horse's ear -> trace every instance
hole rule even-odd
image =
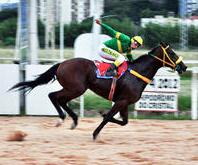
[[[165,45],[165,43],[164,42],[160,42],[160,45],[164,47]]]
[[[165,48],[168,44],[164,42],[160,42],[160,45]]]

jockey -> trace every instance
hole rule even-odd
[[[117,67],[122,64],[125,60],[124,54],[123,56],[122,53],[126,53],[126,56],[129,61],[133,61],[133,56],[132,58],[131,50],[135,49],[142,45],[143,43],[143,39],[139,36],[135,36],[131,38],[128,36],[122,33],[116,31],[109,26],[105,24],[100,22],[100,20],[96,19],[96,23],[102,26],[103,28],[107,30],[108,34],[113,38],[103,43],[100,49],[99,55],[103,58],[108,59],[114,61],[114,63],[112,63],[110,67],[107,71],[106,76],[113,76],[117,75]]]

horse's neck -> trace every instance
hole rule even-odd
[[[133,69],[139,73],[150,79],[152,79],[155,75],[158,70],[161,66],[162,65],[159,65],[158,61],[157,61],[152,57],[148,55],[144,55],[142,56],[136,60],[134,62],[131,66],[130,68]]]

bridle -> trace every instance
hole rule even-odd
[[[164,67],[166,63],[167,65],[171,66],[174,69],[176,69],[177,66],[182,60],[183,59],[182,56],[179,57],[176,62],[173,62],[173,61],[170,57],[166,50],[169,48],[169,45],[164,48],[161,44],[160,46],[163,51],[163,59],[160,58],[155,55],[153,55],[153,54],[149,52],[148,55],[150,55],[156,59],[162,62]],[[132,69],[128,70],[130,71],[130,73],[140,79],[146,83],[148,83],[148,85],[151,81],[150,79],[142,75],[136,71]],[[169,62],[166,61],[166,58],[168,58]]]
[[[177,65],[178,64],[182,61],[183,57],[181,56],[180,55],[176,62],[173,62],[173,61],[170,57],[166,50],[170,47],[169,46],[168,44],[165,48],[161,45],[160,46],[163,51],[163,59],[160,58],[152,54],[148,54],[154,57],[156,59],[162,62],[164,67],[166,63],[168,65],[175,69]],[[166,58],[168,58],[169,62],[166,61]]]

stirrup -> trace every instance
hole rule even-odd
[[[106,74],[104,75],[109,76],[113,76],[113,77],[117,76],[117,72],[116,69],[112,69],[114,70],[107,70]]]

